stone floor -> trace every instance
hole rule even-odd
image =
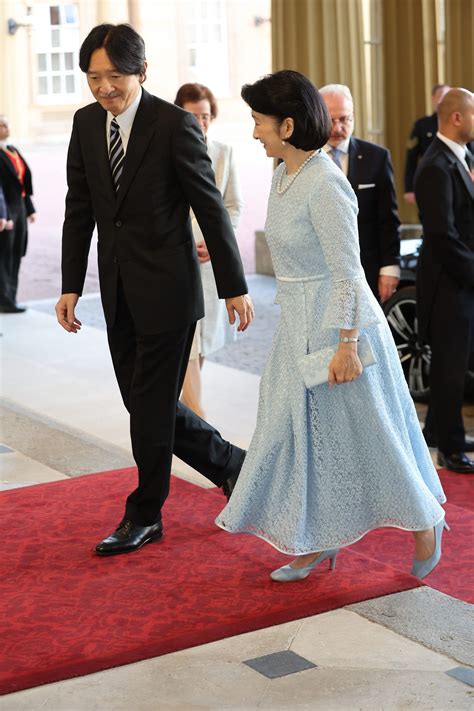
[[[426,587],[350,606],[346,608],[110,670],[4,696],[0,702],[1,711],[112,711],[217,710],[314,709],[324,711],[458,710],[474,708],[473,639],[469,631],[472,607]],[[132,464],[127,419],[117,389],[94,294],[82,301],[84,327],[79,335],[67,334],[58,327],[51,310],[52,302],[32,302],[26,314],[3,316],[1,324],[1,388],[0,479],[3,488],[33,484]],[[250,279],[261,314],[262,331],[257,335],[257,323],[242,338],[233,355],[233,362],[208,362],[203,370],[206,414],[230,440],[247,447],[255,423],[260,369],[269,341],[275,310],[271,303],[273,283],[256,277]],[[174,472],[202,486],[209,482],[178,461],[174,461]],[[474,414],[472,406],[464,412],[472,433]]]

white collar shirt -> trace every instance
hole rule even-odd
[[[114,117],[114,115],[109,111],[107,112],[106,127],[107,148],[109,151],[110,143],[110,128],[112,120],[115,118],[119,126],[120,136],[122,140],[124,153],[126,153],[129,140],[133,124],[142,96],[142,88],[140,87],[137,96],[130,106],[122,113]]]
[[[450,149],[460,161],[463,165],[470,176],[470,173],[466,159],[466,147],[448,138],[438,131],[437,134],[437,138],[447,145]]]
[[[348,173],[348,169],[349,157],[348,153],[349,151],[350,138],[347,138],[338,145],[333,147],[329,143],[324,146],[323,150],[330,155],[330,151],[334,148],[341,152],[340,159],[341,167],[344,174],[347,178]]]

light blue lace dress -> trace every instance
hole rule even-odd
[[[283,186],[293,178],[285,174],[285,163],[275,169],[265,228],[278,284],[276,301],[280,304],[281,318],[261,380],[257,425],[242,470],[230,501],[215,522],[229,532],[249,533],[259,536],[284,553],[298,555],[351,544],[371,530],[387,526],[419,531],[433,526],[445,516],[440,504],[446,500],[426,445],[402,371],[394,341],[382,311],[367,284],[360,262],[357,228],[357,199],[347,179],[323,151],[317,152],[282,195],[275,188],[282,172]],[[367,335],[377,360],[358,380],[330,388],[327,383],[307,390],[297,366],[298,357],[338,342],[340,328],[357,328]]]

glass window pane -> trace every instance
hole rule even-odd
[[[74,57],[73,52],[67,52],[65,53],[64,54],[64,61],[65,69],[68,70],[72,70],[74,67]]]
[[[60,45],[60,30],[58,29],[55,29],[51,30],[51,46],[54,47],[59,47]]]
[[[217,24],[216,23],[213,27],[213,39],[216,43],[220,43],[222,41],[221,30],[221,25]]]
[[[47,78],[45,77],[38,77],[38,93],[39,95],[43,95],[48,94],[48,89]]]
[[[66,93],[75,93],[75,79],[74,75],[66,75],[65,79],[66,81]]]
[[[50,6],[50,24],[53,25],[59,25],[60,23],[60,10],[59,6]]]
[[[77,15],[77,5],[63,5],[65,23],[72,24],[77,23],[78,20]]]
[[[61,77],[59,76],[53,76],[52,79],[53,94],[57,94],[61,93]]]
[[[206,0],[201,0],[201,18],[202,20],[206,20],[208,15],[208,1]]]
[[[197,39],[197,28],[195,24],[191,24],[187,26],[187,38],[188,44],[192,44],[196,43]]]
[[[196,66],[196,49],[194,48],[190,48],[189,51],[189,65],[192,67]]]
[[[38,72],[42,72],[47,70],[47,55],[44,53],[42,53],[37,55],[37,60]]]
[[[51,56],[51,67],[53,71],[59,71],[60,69],[60,54],[58,53],[52,53]]]

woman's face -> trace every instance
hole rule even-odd
[[[210,103],[206,98],[196,102],[184,102],[183,109],[193,114],[198,122],[205,137],[206,136],[212,120]]]
[[[283,142],[283,127],[280,125],[275,117],[260,113],[252,110],[252,117],[255,123],[253,134],[253,138],[261,142],[266,152],[267,156],[274,158],[282,158],[284,153],[285,144]]]

